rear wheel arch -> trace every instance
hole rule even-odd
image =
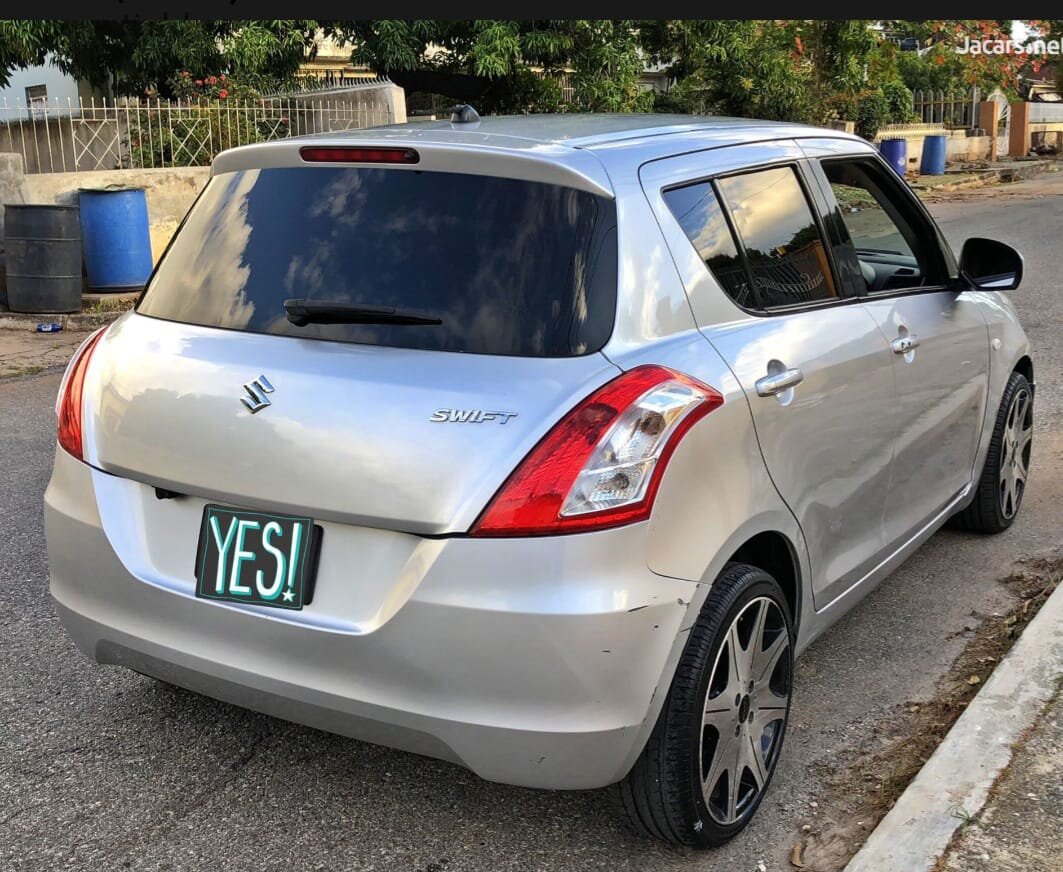
[[[777,531],[765,531],[756,534],[744,542],[729,558],[727,563],[740,563],[754,566],[766,572],[776,580],[782,589],[789,605],[795,632],[799,622],[802,599],[801,590],[801,573],[797,555],[793,545],[785,535]]]
[[[1018,372],[1022,374],[1032,386],[1034,383],[1034,371],[1032,359],[1027,355],[1025,355],[1018,360],[1013,368],[1013,372]]]

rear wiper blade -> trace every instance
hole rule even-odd
[[[442,325],[442,319],[417,312],[397,309],[393,307],[373,306],[295,298],[284,301],[284,307],[289,321],[296,326],[305,326],[309,324],[377,324],[400,325]]]

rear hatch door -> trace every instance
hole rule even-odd
[[[616,303],[617,260],[614,203],[609,197],[561,184],[402,167],[307,165],[228,171],[212,178],[160,264],[135,312],[113,326],[96,349],[86,390],[87,460],[106,471],[171,490],[236,505],[423,534],[464,532],[526,452],[570,406],[619,372],[599,351],[611,335]],[[292,323],[285,305],[294,299],[338,307],[341,323]],[[409,313],[417,323],[395,322]]]

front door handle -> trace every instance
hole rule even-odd
[[[762,397],[775,396],[801,383],[804,377],[800,369],[793,368],[762,377],[755,382],[756,393]]]
[[[920,343],[919,338],[913,334],[897,337],[891,341],[891,347],[894,353],[901,354],[905,354],[915,349]]]

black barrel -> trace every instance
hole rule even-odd
[[[43,313],[78,312],[81,307],[82,283],[82,249],[78,206],[26,204],[5,205],[6,266],[8,306],[12,312]]]

